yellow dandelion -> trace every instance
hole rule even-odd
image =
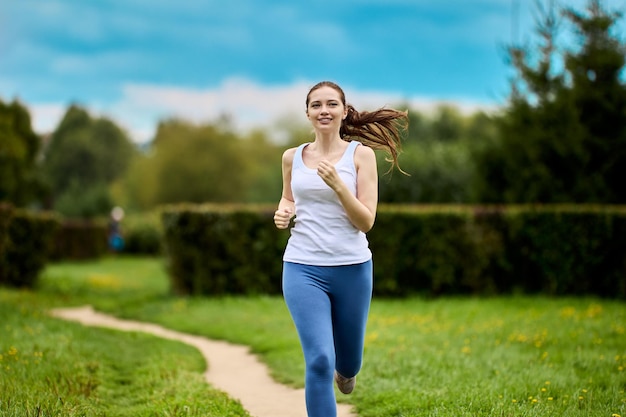
[[[610,416],[612,417],[622,417],[618,414],[615,413]]]
[[[545,384],[546,385],[550,385],[550,381],[546,381]]]
[[[548,401],[553,401],[553,397],[548,397]]]
[[[583,396],[579,396],[578,398],[579,400],[583,400],[585,398]]]
[[[512,403],[517,403],[517,401],[518,400],[514,399],[513,398]]]
[[[541,390],[541,392],[545,392],[548,390],[544,387],[542,387]]]
[[[589,391],[586,389],[582,389],[583,394],[584,393],[587,393]]]
[[[16,355],[18,351],[17,350],[15,347],[11,346],[8,352],[8,354],[12,356]]]
[[[532,400],[532,403],[537,403],[538,401],[536,398]]]

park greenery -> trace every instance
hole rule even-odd
[[[171,295],[162,258],[108,257],[96,261],[52,264],[46,268],[35,291],[0,288],[0,316],[3,334],[0,344],[0,416],[105,416],[248,416],[237,403],[207,386],[201,376],[206,365],[192,348],[146,335],[91,328],[47,316],[50,308],[91,304],[97,309],[121,317],[156,323],[180,331],[247,345],[270,367],[274,379],[298,388],[303,386],[303,360],[296,332],[281,296],[219,297],[176,297]],[[364,365],[354,394],[337,398],[355,406],[360,417],[437,416],[613,417],[626,415],[626,347],[624,343],[626,308],[622,302],[586,297],[552,299],[541,296],[513,296],[485,298],[389,299],[374,297],[366,337]]]
[[[379,263],[386,273],[401,266],[412,283],[420,270],[427,284],[448,273],[453,258],[463,272],[512,284],[506,271],[537,290],[531,296],[496,290],[490,296],[454,298],[447,293],[414,292],[403,298],[375,296],[368,327],[364,368],[354,395],[339,398],[354,405],[361,417],[424,416],[626,416],[626,348],[624,341],[626,311],[623,301],[609,297],[624,293],[622,229],[622,214],[626,200],[626,83],[623,78],[626,43],[615,30],[622,11],[607,10],[602,0],[589,0],[584,11],[539,1],[535,37],[526,44],[509,46],[506,54],[515,73],[508,98],[501,108],[465,113],[453,105],[442,105],[427,113],[398,102],[393,107],[409,109],[410,124],[399,166],[410,175],[388,170],[385,154],[379,154],[381,207],[377,225],[387,240],[377,241],[376,229],[370,237],[374,246],[398,248]],[[240,134],[223,120],[198,124],[182,119],[161,120],[151,141],[139,147],[114,120],[94,116],[78,104],[70,105],[55,131],[40,135],[33,131],[27,105],[17,100],[7,103],[0,100],[0,412],[2,416],[107,415],[248,416],[239,403],[208,386],[201,378],[205,365],[198,353],[188,346],[143,335],[88,328],[49,317],[50,308],[88,304],[117,316],[157,323],[181,331],[248,345],[268,364],[276,380],[301,388],[305,369],[296,334],[281,296],[260,291],[247,296],[178,295],[171,274],[174,258],[161,255],[168,210],[187,202],[193,213],[209,202],[221,212],[234,205],[274,207],[281,193],[280,157],[286,148],[313,139],[307,123],[286,122],[280,141],[261,129]],[[126,208],[126,251],[160,255],[155,257],[106,256],[105,218],[115,204]],[[516,236],[496,222],[493,231],[473,226],[490,214],[512,213]],[[623,285],[604,299],[580,283]],[[229,243],[221,245],[210,257],[199,253],[198,260],[214,259],[242,235],[228,234]],[[525,267],[513,269],[507,257],[488,257],[508,249]],[[62,249],[70,242],[85,253],[78,263]],[[254,271],[228,267],[227,275],[246,281]],[[54,237],[58,257],[45,267],[48,254],[45,248]],[[465,219],[462,227],[438,229],[446,219]],[[504,245],[499,237],[522,236],[524,244]],[[425,221],[413,215],[415,211],[432,210]],[[603,250],[609,236],[615,237],[613,249]],[[595,268],[608,262],[615,274]],[[565,282],[577,291],[555,291]],[[210,220],[217,216],[203,212],[195,219]],[[189,257],[196,253],[189,249],[178,251]],[[483,266],[477,259],[499,261]],[[243,253],[250,262],[255,251]],[[183,210],[169,215],[179,220]]]
[[[515,73],[508,98],[500,108],[465,114],[453,105],[442,105],[430,112],[421,112],[399,102],[394,107],[409,109],[410,125],[399,164],[408,176],[396,171],[380,177],[380,200],[384,203],[580,203],[625,204],[626,192],[622,182],[626,175],[626,85],[622,77],[626,48],[615,27],[622,14],[606,9],[601,0],[590,0],[585,11],[554,7],[554,1],[538,9],[535,38],[522,45],[510,45],[507,56]],[[16,100],[8,104],[0,103],[0,170],[0,199],[18,206],[51,208],[67,216],[86,218],[106,214],[113,205],[121,205],[129,211],[142,211],[177,202],[216,202],[275,203],[281,194],[280,158],[286,147],[313,139],[305,121],[285,123],[288,135],[279,142],[264,130],[238,134],[226,121],[198,124],[181,119],[161,120],[152,141],[140,147],[133,143],[126,132],[106,117],[95,117],[76,104],[70,106],[56,130],[40,139],[32,130],[27,106]],[[381,172],[390,167],[380,154]]]

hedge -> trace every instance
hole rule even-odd
[[[49,213],[36,213],[16,209],[7,223],[6,227],[0,227],[0,241],[4,241],[0,249],[0,285],[15,287],[33,287],[35,283],[39,273],[49,259],[49,255],[53,241],[54,234],[59,224],[58,218],[54,215]],[[3,208],[2,215],[7,212]]]
[[[174,293],[203,295],[276,293],[280,291],[280,278],[282,267],[280,259],[288,235],[274,227],[272,221],[274,209],[269,207],[251,206],[200,206],[186,205],[164,210],[162,215],[169,274]]]
[[[108,253],[107,232],[107,227],[106,220],[62,219],[54,237],[54,245],[51,254],[51,259],[56,260],[75,260],[96,259]]]
[[[496,207],[471,206],[386,206],[380,205],[375,226],[368,234],[374,261],[375,294],[386,296],[461,294],[481,294],[540,293],[551,295],[575,295],[590,294],[605,297],[626,298],[626,206],[518,206]],[[282,255],[290,232],[274,228],[273,220],[274,206],[250,206],[184,205],[165,207],[162,215],[166,251],[172,287],[176,293],[203,295],[266,293],[275,295],[281,292]]]

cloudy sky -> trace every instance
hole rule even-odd
[[[365,108],[409,102],[417,108],[427,108],[440,101],[453,102],[465,109],[502,105],[512,71],[505,61],[504,45],[531,40],[535,0],[344,0],[319,2],[289,0],[0,0],[0,100],[9,101],[17,98],[30,108],[35,129],[40,133],[53,130],[69,104],[76,103],[88,108],[95,115],[107,115],[123,126],[137,143],[150,140],[160,118],[181,117],[198,122],[211,121],[227,113],[239,129],[270,126],[283,117],[304,122],[304,98],[310,86],[324,78],[341,83],[354,106]],[[610,7],[624,7],[625,0],[605,0]],[[581,7],[586,0],[568,0],[566,4]]]

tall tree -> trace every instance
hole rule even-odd
[[[35,201],[40,196],[41,184],[36,165],[41,143],[40,137],[32,129],[30,114],[26,108],[16,101],[6,104],[0,100],[0,201],[7,201],[17,206],[24,206]]]
[[[241,139],[233,133],[214,125],[197,125],[181,120],[168,120],[160,123],[154,140],[147,155],[137,159],[131,170],[131,174],[126,177],[122,186],[126,200],[134,207],[143,209],[165,204],[184,202],[198,203],[207,202],[239,202],[245,200],[250,170],[250,162],[246,157]]]
[[[538,3],[540,12],[536,30],[540,42],[533,47],[509,47],[509,56],[518,76],[513,80],[510,99],[499,122],[499,141],[480,149],[476,156],[477,177],[476,184],[480,200],[487,202],[527,203],[580,202],[626,203],[626,193],[616,180],[620,174],[623,179],[626,145],[626,118],[626,91],[619,77],[624,64],[624,43],[613,34],[612,28],[622,14],[605,10],[600,0],[590,0],[584,13],[570,8],[558,9],[552,1],[545,8]],[[575,46],[569,49],[556,44],[564,24],[562,18],[576,29]]]
[[[107,213],[112,205],[108,190],[109,185],[124,174],[136,150],[126,133],[110,120],[105,118],[92,118],[83,108],[73,105],[68,110],[52,137],[44,158],[43,167],[54,198],[54,207],[66,215],[85,217]]]

